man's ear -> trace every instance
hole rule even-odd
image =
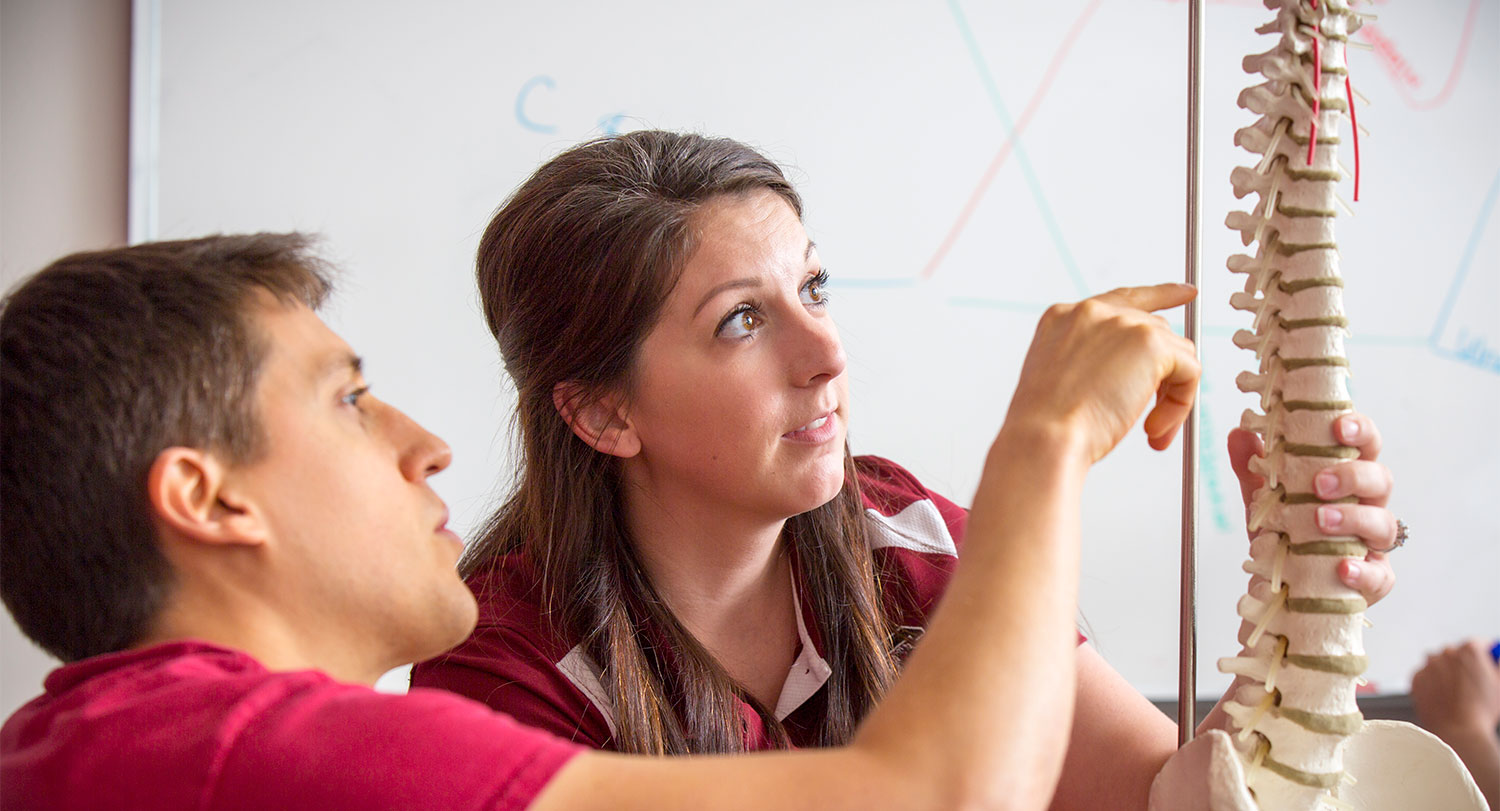
[[[226,469],[223,463],[211,453],[189,447],[172,447],[158,453],[148,473],[147,493],[155,518],[178,534],[203,543],[257,545],[267,541],[267,529],[258,512],[236,496],[230,495],[226,486]]]
[[[641,451],[640,440],[630,423],[624,405],[624,396],[612,391],[600,396],[591,396],[582,385],[571,382],[560,382],[554,386],[553,395],[554,404],[561,417],[570,427],[573,433],[594,449],[603,453],[623,458],[633,457]]]

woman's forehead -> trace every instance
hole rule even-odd
[[[723,198],[707,204],[695,220],[695,249],[689,257],[677,287],[706,289],[737,277],[784,273],[801,274],[815,249],[794,209],[783,198],[770,190],[762,190],[752,194]]]

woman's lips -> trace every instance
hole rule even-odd
[[[828,441],[837,435],[838,421],[836,412],[830,412],[815,419],[801,427],[782,435],[783,439],[795,442],[817,444]]]

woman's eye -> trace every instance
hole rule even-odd
[[[358,408],[360,398],[367,394],[370,390],[368,386],[363,386],[352,391],[342,396],[341,401],[346,405],[353,407]]]
[[[751,336],[763,323],[761,316],[752,308],[747,305],[732,312],[720,325],[716,334],[720,337],[743,339]]]
[[[823,306],[827,304],[829,297],[826,287],[829,278],[826,270],[821,270],[804,285],[801,291],[801,301],[808,306]]]

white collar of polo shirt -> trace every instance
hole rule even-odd
[[[777,720],[782,721],[815,694],[826,682],[831,674],[831,668],[826,661],[818,652],[808,632],[800,602],[799,586],[794,572],[792,578],[792,593],[798,636],[801,643],[800,653],[790,668],[777,702],[774,713]]]
[[[810,636],[801,610],[799,586],[794,572],[792,578],[793,605],[801,651],[789,670],[774,711],[777,720],[782,721],[815,694],[826,682],[831,674],[831,667],[819,653]],[[555,666],[582,692],[603,716],[612,736],[617,734],[615,709],[607,691],[601,683],[601,670],[580,644],[571,649]]]

